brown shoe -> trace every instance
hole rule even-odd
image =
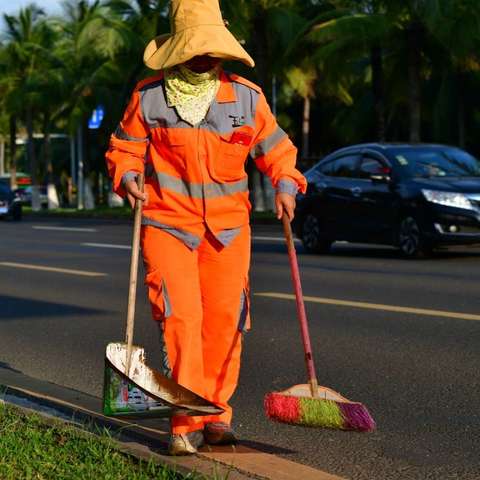
[[[235,444],[237,440],[231,426],[224,422],[210,422],[205,425],[204,430],[204,436],[206,444],[215,445],[226,445]]]

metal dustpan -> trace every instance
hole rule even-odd
[[[147,365],[144,349],[138,346],[132,346],[130,374],[126,375],[126,364],[128,345],[124,343],[109,343],[106,350],[103,407],[104,414],[110,416],[166,417],[174,415],[217,415],[223,413],[222,409],[180,385]]]
[[[141,200],[136,200],[130,275],[130,284],[128,302],[126,343],[111,343],[107,345],[105,359],[105,370],[103,400],[103,411],[105,415],[112,416],[158,417],[167,417],[175,415],[220,415],[224,410],[187,389],[147,365],[143,348],[133,345],[134,320],[139,252],[142,204]],[[140,191],[143,191],[144,177],[140,175],[138,181]]]

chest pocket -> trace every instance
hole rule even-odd
[[[186,153],[188,139],[183,129],[168,128],[162,130],[161,138],[161,142],[166,151],[163,156],[164,158],[168,158],[170,163],[184,171],[186,164]]]
[[[228,133],[220,136],[220,143],[218,153],[215,158],[213,169],[214,178],[218,181],[234,181],[245,177],[246,173],[244,168],[253,140],[254,129],[250,127],[243,127]]]

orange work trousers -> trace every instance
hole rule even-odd
[[[243,331],[249,328],[249,308],[248,275],[250,260],[250,226],[243,226],[239,235],[225,248],[207,231],[198,249],[192,250],[179,239],[165,231],[151,226],[142,226],[142,249],[146,272],[146,282],[154,320],[160,322],[162,340],[164,371],[178,383],[220,406],[226,411],[219,416],[209,417],[197,417],[177,416],[172,418],[171,424],[172,434],[186,433],[203,428],[205,423],[222,421],[231,424],[232,410],[228,403],[236,388],[239,374]]]

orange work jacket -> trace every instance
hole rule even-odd
[[[279,127],[260,88],[242,77],[222,71],[219,90],[204,120],[194,127],[183,121],[174,108],[167,105],[162,73],[138,83],[121,122],[111,138],[109,149],[106,155],[108,169],[113,182],[114,191],[124,197],[123,183],[144,171],[146,180],[145,187],[149,200],[143,211],[143,224],[152,225],[169,230],[184,240],[192,249],[199,245],[207,227],[225,246],[233,238],[234,232],[249,222],[250,205],[248,191],[248,179],[244,168],[248,155],[252,156],[258,168],[271,179],[273,186],[278,190],[294,194],[298,191],[306,192],[306,180],[295,167],[297,151],[285,132]]]

